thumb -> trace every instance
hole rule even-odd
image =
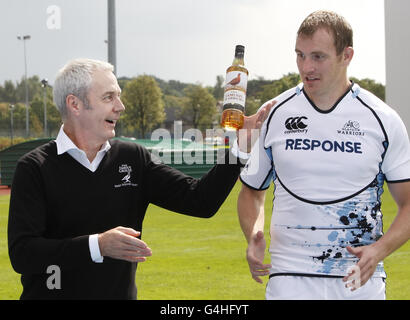
[[[255,241],[258,242],[263,240],[264,238],[264,233],[262,231],[258,231],[255,236]]]
[[[118,227],[117,229],[122,232],[126,234],[131,236],[136,237],[140,236],[141,232],[135,230],[131,228],[122,227]]]
[[[355,248],[348,246],[346,248],[349,253],[359,258],[360,258],[361,249],[359,248]]]

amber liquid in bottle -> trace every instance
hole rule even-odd
[[[234,131],[243,127],[247,85],[248,71],[244,66],[244,46],[237,45],[235,49],[235,57],[231,66],[227,69],[226,76],[226,80],[224,96],[223,110],[221,122],[221,126],[227,130]]]

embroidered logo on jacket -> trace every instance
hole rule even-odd
[[[114,185],[115,188],[129,186],[135,186],[139,185],[131,182],[131,177],[132,167],[126,164],[123,164],[119,166],[119,173],[125,174],[126,175],[122,177],[121,182],[122,183]]]

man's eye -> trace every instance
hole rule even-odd
[[[325,55],[321,54],[315,54],[314,56],[313,54],[313,59],[319,61],[324,59],[325,57]]]

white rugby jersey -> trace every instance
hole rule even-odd
[[[251,156],[241,175],[242,182],[249,187],[258,190],[266,190],[273,180],[275,185],[272,217],[270,230],[271,240],[269,251],[271,255],[272,274],[297,274],[331,276],[345,276],[349,267],[357,263],[358,259],[347,252],[346,246],[359,246],[371,244],[382,236],[381,198],[384,180],[391,183],[410,180],[410,145],[405,126],[395,111],[369,92],[354,83],[329,111],[320,111],[303,91],[303,83],[275,98],[277,102],[261,129],[259,141],[252,150]],[[378,266],[374,276],[385,277],[382,261]]]

